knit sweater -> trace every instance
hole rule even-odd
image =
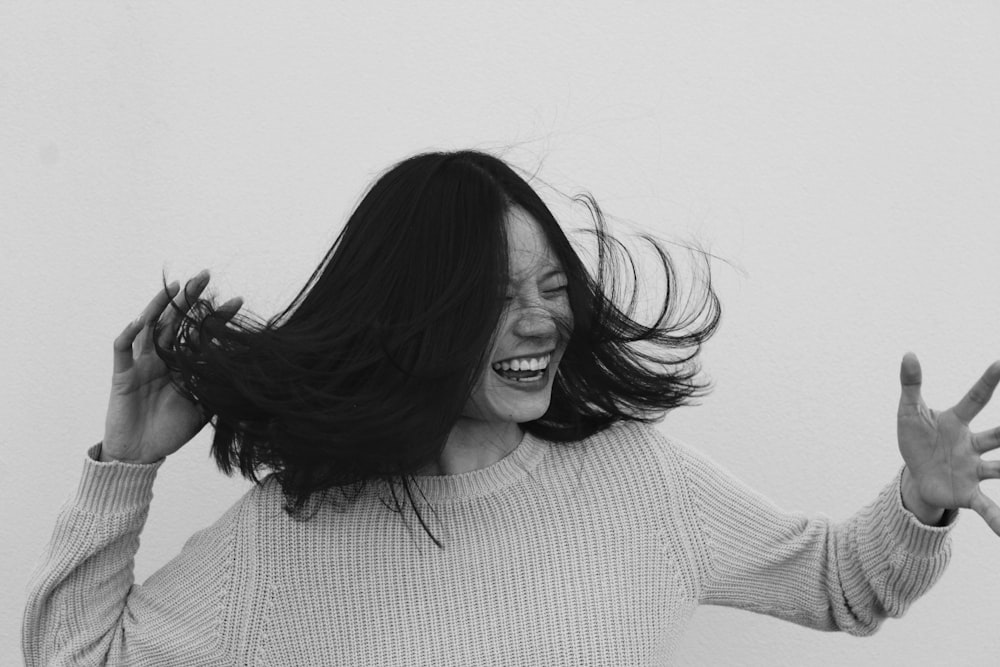
[[[646,665],[667,663],[682,632],[698,604],[727,605],[772,615],[814,628],[870,635],[885,616],[898,616],[939,577],[950,556],[949,527],[925,527],[901,505],[898,474],[872,502],[844,523],[784,512],[701,455],[641,424],[621,424],[569,446],[526,435],[515,451],[488,468],[455,475],[418,477],[423,517],[445,548],[435,547],[410,511],[393,512],[389,485],[373,482],[349,505],[322,505],[308,521],[296,521],[283,511],[281,489],[272,478],[253,488],[212,526],[193,535],[179,555],[141,585],[134,585],[132,567],[158,466],[97,462],[92,449],[75,499],[63,509],[42,562],[32,580],[23,629],[23,647],[28,665],[583,665]]]

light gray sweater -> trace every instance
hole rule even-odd
[[[562,446],[527,435],[513,453],[488,468],[458,475],[417,477],[429,505],[421,512],[446,549],[436,548],[408,510],[401,515],[388,510],[389,487],[373,483],[343,512],[324,505],[310,521],[295,521],[283,512],[281,490],[272,479],[251,490],[212,526],[195,534],[177,557],[141,585],[134,585],[132,567],[158,466],[96,462],[92,449],[76,497],[61,511],[51,543],[32,581],[22,632],[27,665],[578,665],[647,665],[667,662],[685,626],[698,604],[728,605],[776,616],[814,628],[870,635],[885,616],[898,616],[940,576],[950,556],[949,528],[925,527],[901,505],[898,474],[874,501],[844,523],[783,512],[705,458],[643,425],[621,424],[581,442]]]

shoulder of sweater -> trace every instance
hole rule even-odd
[[[637,484],[651,490],[669,487],[675,492],[687,484],[686,463],[691,455],[688,447],[679,441],[666,435],[654,424],[632,421],[621,421],[576,443],[572,443],[570,447],[580,450],[580,454],[601,477],[625,483],[634,488]]]
[[[633,458],[647,459],[651,457],[663,463],[676,464],[680,458],[689,451],[685,445],[677,440],[666,435],[654,424],[634,421],[621,421],[581,441],[580,445],[586,448],[607,452],[610,458],[631,462]]]
[[[268,475],[250,488],[226,510],[216,523],[217,527],[227,526],[231,529],[244,530],[253,530],[252,526],[258,524],[265,515],[282,513],[283,497],[280,485],[272,475]]]
[[[678,501],[697,503],[697,498],[703,494],[718,496],[724,491],[738,487],[748,493],[754,493],[722,465],[703,452],[678,439],[665,435],[656,425],[639,422],[619,422],[613,426],[585,440],[586,443],[608,445],[595,447],[594,451],[604,451],[605,455],[595,454],[604,469],[624,469],[623,473],[632,475],[655,468],[658,473],[657,478],[670,487]]]

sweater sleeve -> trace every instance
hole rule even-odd
[[[52,537],[30,582],[22,629],[22,646],[26,665],[114,665],[211,664],[219,658],[216,628],[221,611],[216,602],[221,599],[226,579],[219,564],[226,560],[228,530],[219,524],[192,537],[183,553],[141,586],[134,584],[133,565],[152,496],[152,486],[160,463],[145,465],[96,461],[99,445],[90,450],[76,495],[60,512]],[[184,567],[193,560],[203,567]]]
[[[900,471],[875,499],[843,523],[834,523],[825,517],[783,512],[703,456],[679,447],[680,458],[699,529],[701,559],[705,574],[701,594],[701,603],[730,606],[770,615],[820,630],[839,630],[862,636],[875,632],[885,617],[900,617],[914,600],[927,591],[941,575],[950,558],[949,534],[957,513],[946,512],[944,527],[927,527],[901,505]]]

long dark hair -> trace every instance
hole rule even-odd
[[[400,483],[415,510],[411,489],[415,472],[437,459],[483,368],[502,312],[508,269],[505,215],[518,206],[538,222],[567,276],[573,328],[553,386],[550,408],[540,419],[521,425],[528,432],[551,441],[575,442],[623,420],[653,421],[705,391],[695,360],[701,345],[717,328],[721,309],[707,273],[696,298],[677,299],[674,266],[662,243],[647,237],[664,271],[667,287],[659,313],[642,325],[635,314],[639,291],[635,263],[627,248],[608,233],[602,212],[591,197],[582,198],[592,213],[596,266],[589,271],[545,203],[523,177],[496,156],[474,151],[423,153],[400,162],[377,179],[303,289],[281,313],[264,322],[242,314],[230,319],[209,300],[199,300],[183,320],[175,343],[156,351],[174,372],[177,389],[204,408],[216,428],[211,450],[220,468],[258,481],[260,471],[271,471],[282,487],[288,512],[301,518],[311,500],[330,490],[357,489],[375,478]]]

